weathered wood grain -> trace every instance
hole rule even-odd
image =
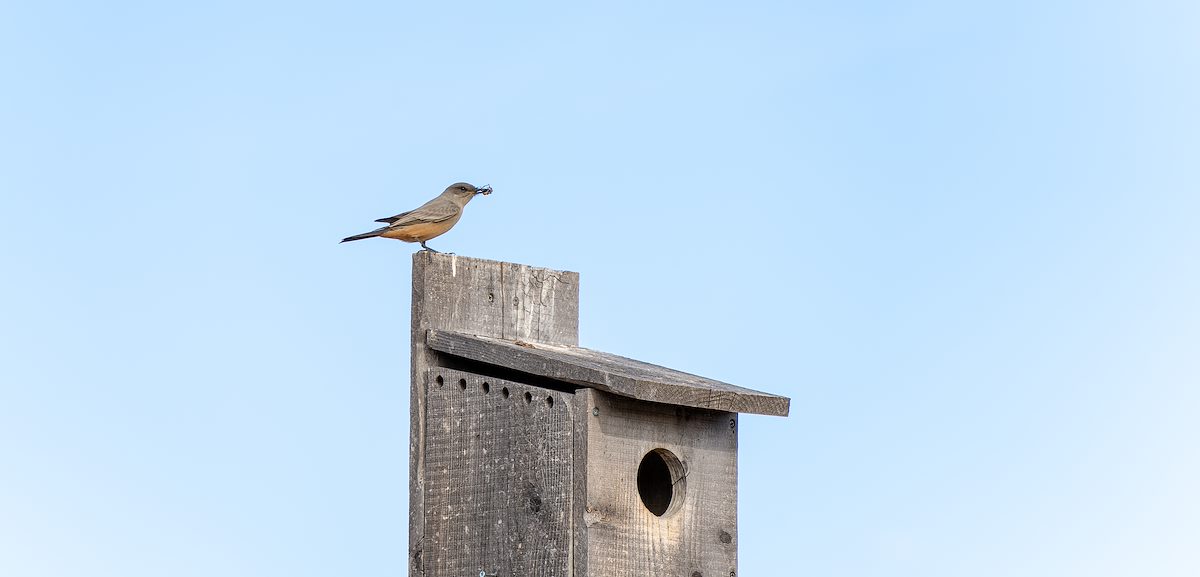
[[[576,576],[611,577],[671,575],[721,577],[737,574],[737,414],[643,402],[590,389],[582,389],[576,393],[576,403],[586,408],[586,426],[586,502],[583,521],[584,540],[575,547],[582,559],[576,561]],[[680,461],[682,472],[671,475],[675,503],[660,517],[647,508],[639,494],[637,472],[644,456],[655,450],[667,450]]]
[[[578,343],[578,298],[579,278],[577,273],[495,261],[421,251],[414,254],[413,297],[414,313],[418,312],[428,328],[480,334],[513,340],[571,345]]]
[[[479,571],[498,576],[570,577],[574,395],[451,369],[431,368],[426,378],[425,501],[423,564],[426,577],[457,577],[478,575]]]
[[[573,345],[578,343],[578,273],[423,251],[413,253],[411,340],[410,461],[409,575],[424,576],[423,550],[425,538],[425,489],[426,477],[424,445],[428,417],[423,383],[429,368],[448,366],[450,359],[425,345],[425,334],[429,329],[449,330],[531,342]]]
[[[450,330],[432,329],[428,332],[426,343],[431,348],[445,353],[544,377],[568,382],[635,399],[693,407],[745,413],[785,416],[789,413],[790,402],[789,398],[753,390],[612,354],[575,346],[517,340]]]
[[[576,393],[573,397],[573,429],[572,460],[573,464],[572,487],[572,524],[571,543],[573,577],[588,577],[588,528],[585,522],[587,509],[587,498],[589,482],[588,465],[588,441],[587,429],[592,410],[589,397]]]

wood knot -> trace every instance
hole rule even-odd
[[[537,487],[531,483],[526,482],[525,495],[528,509],[533,513],[539,513],[542,509],[543,502]]]

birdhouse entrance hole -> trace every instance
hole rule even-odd
[[[637,476],[637,487],[640,498],[647,509],[655,515],[660,517],[670,511],[676,510],[683,499],[686,474],[682,463],[672,452],[658,447],[646,454],[639,465]]]

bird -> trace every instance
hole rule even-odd
[[[461,218],[465,205],[477,194],[488,195],[493,192],[492,186],[477,187],[465,182],[459,182],[449,186],[437,197],[413,210],[374,221],[388,224],[372,231],[344,238],[341,243],[375,237],[391,238],[409,242],[419,242],[422,249],[434,252],[439,252],[427,246],[425,242],[450,230]]]

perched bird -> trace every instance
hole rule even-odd
[[[442,194],[416,209],[393,216],[376,220],[388,225],[369,232],[344,238],[341,242],[353,241],[373,237],[380,237],[396,239],[408,242],[419,242],[423,249],[438,252],[426,245],[425,242],[450,230],[461,218],[465,205],[477,194],[487,195],[492,193],[491,186],[477,187],[464,182],[460,182],[447,187]]]

